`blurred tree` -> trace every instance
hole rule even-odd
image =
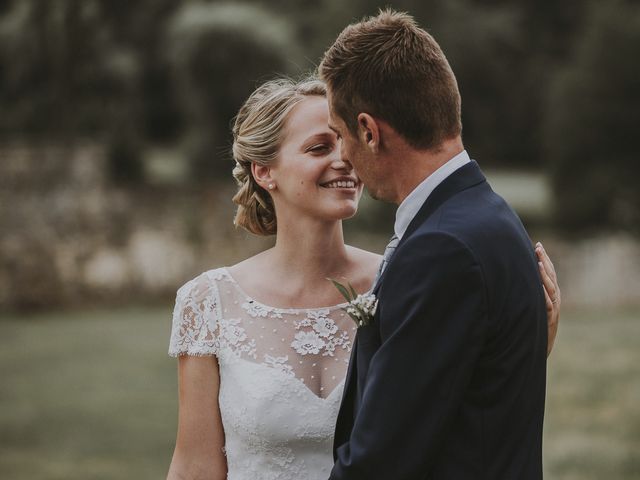
[[[107,151],[107,176],[113,183],[120,184],[134,184],[141,183],[144,179],[145,174],[144,167],[142,160],[142,149],[139,138],[126,129],[126,125],[121,128],[115,128],[110,136]]]
[[[138,74],[137,64],[129,48],[113,45],[102,21],[98,3],[93,0],[60,0],[56,2],[44,2],[36,0],[25,0],[11,4],[0,20],[0,98],[4,114],[0,119],[0,134],[16,133],[46,137],[60,135],[68,137],[91,135],[104,130],[106,126],[125,118],[131,118],[135,124],[135,105],[127,101],[134,87]]]
[[[616,1],[593,6],[572,60],[559,70],[553,82],[546,111],[545,132],[547,156],[553,172],[553,184],[556,196],[555,209],[557,224],[566,231],[578,232],[611,228],[619,228],[640,233],[640,190],[637,186],[637,179],[640,175],[640,164],[637,159],[636,135],[640,108],[640,64],[635,59],[640,48],[640,6],[629,2]]]
[[[295,34],[290,23],[283,18],[256,6],[245,4],[217,3],[210,4],[190,3],[179,10],[171,22],[166,44],[168,58],[175,70],[179,90],[190,130],[190,156],[194,179],[204,180],[222,176],[229,178],[230,119],[234,117],[241,104],[260,82],[277,74],[297,73],[301,56]]]
[[[456,75],[462,99],[463,139],[472,156],[485,165],[522,165],[522,150],[527,147],[520,139],[518,116],[522,92],[520,88],[524,60],[521,35],[518,25],[520,10],[515,6],[493,6],[481,5],[469,0],[455,0],[446,3],[437,17],[438,21],[430,30],[441,45]]]
[[[142,180],[141,144],[145,137],[156,139],[174,136],[181,124],[169,79],[168,68],[157,61],[166,21],[177,5],[169,0],[142,0],[134,3],[118,0],[62,0],[55,2],[26,1],[10,2],[0,10],[0,98],[3,114],[0,118],[0,135],[5,137],[16,136],[54,141],[93,138],[96,142],[106,143],[109,153],[109,174],[113,180]]]
[[[518,101],[514,105],[514,139],[522,146],[520,158],[521,162],[539,168],[543,152],[543,130],[545,118],[545,101],[551,80],[558,68],[572,57],[572,48],[576,35],[583,24],[591,0],[567,0],[560,2],[553,0],[520,0],[521,16],[518,26],[521,32],[521,49],[522,61],[520,62],[518,88]]]
[[[8,11],[11,7],[12,6],[13,0],[0,0],[0,15],[2,15]]]
[[[379,0],[287,0],[230,2],[225,0],[83,0],[0,0],[0,138],[24,137],[63,138],[91,137],[120,153],[128,145],[131,152],[118,158],[138,158],[147,143],[180,143],[188,149],[196,178],[214,177],[221,167],[228,179],[225,157],[229,142],[229,123],[240,104],[257,84],[276,73],[298,74],[315,66],[323,52],[347,24],[390,4]],[[547,119],[544,100],[557,69],[572,61],[577,32],[583,32],[584,12],[592,0],[395,0],[391,7],[409,12],[439,40],[456,73],[463,98],[464,139],[471,153],[484,164],[540,167],[542,133]],[[139,165],[130,171],[143,171]]]
[[[133,2],[126,0],[99,0],[104,21],[111,33],[112,41],[118,45],[128,46],[135,52],[140,71],[135,95],[140,107],[140,134],[149,141],[164,143],[175,140],[181,132],[183,123],[176,93],[172,85],[170,68],[162,51],[168,23],[181,3],[174,0],[140,0]]]

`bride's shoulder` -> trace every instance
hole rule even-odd
[[[192,297],[202,297],[210,294],[214,286],[218,282],[224,280],[228,277],[227,267],[217,267],[203,272],[192,278],[179,287],[177,292],[178,296],[183,297],[189,296]]]
[[[382,260],[382,256],[376,253],[351,246],[347,246],[347,250],[353,262],[358,273],[357,277],[363,278],[363,282],[366,284],[372,282],[379,268],[380,263]]]

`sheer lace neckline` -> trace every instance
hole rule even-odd
[[[300,381],[317,397],[328,398],[344,378],[357,327],[347,313],[340,310],[342,304],[329,307],[305,309],[284,308],[276,309],[257,302],[244,293],[226,270],[219,268],[210,270],[188,282],[178,290],[172,324],[172,334],[169,351],[171,355],[216,355],[222,374],[238,368],[243,372],[225,376],[229,379],[248,377],[265,378],[259,382],[251,381],[251,385],[261,383],[260,390],[271,391],[270,395],[300,398],[299,384],[286,382],[275,376],[279,372]],[[269,371],[260,369],[269,366]]]
[[[223,267],[219,270],[222,271],[229,281],[237,290],[244,297],[250,302],[258,306],[273,312],[286,313],[292,314],[308,312],[333,311],[339,309],[347,308],[348,302],[345,302],[335,305],[323,307],[303,308],[287,308],[271,306],[257,300],[249,295],[245,291],[230,273],[227,267]]]

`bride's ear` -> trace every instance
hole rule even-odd
[[[380,145],[380,127],[375,118],[366,113],[360,113],[357,118],[358,124],[358,134],[362,142],[370,149],[372,153],[378,153]]]
[[[251,171],[254,178],[256,182],[264,189],[269,191],[273,191],[276,186],[275,180],[272,175],[271,169],[269,166],[252,163],[251,166]]]

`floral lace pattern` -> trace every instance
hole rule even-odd
[[[331,446],[344,378],[356,329],[354,323],[342,309],[345,304],[319,309],[284,309],[265,305],[248,296],[225,268],[208,271],[187,283],[178,291],[174,312],[169,355],[213,355],[217,357],[220,376],[219,403],[225,434],[228,475],[229,480],[326,479],[333,464]]]
[[[335,380],[344,375],[356,328],[342,310],[343,304],[328,308],[312,309],[286,309],[268,306],[247,296],[226,269],[217,269],[203,274],[184,285],[178,292],[174,314],[170,351],[170,355],[218,355],[223,351],[227,355],[254,361],[297,377],[307,384],[318,384],[318,377],[329,387],[321,386],[314,393],[320,396],[334,388],[338,384]],[[342,365],[338,368],[330,362],[318,361],[317,357],[327,357]],[[330,364],[319,368],[319,363]],[[328,377],[325,372],[332,373]]]
[[[327,310],[308,311],[307,317],[294,323],[296,329],[302,329],[310,326],[312,330],[300,331],[295,335],[295,339],[290,345],[301,355],[321,353],[324,356],[333,356],[337,346],[349,352],[351,348],[351,341],[349,335],[346,331],[340,331],[337,336],[338,328],[334,321],[328,317],[329,311]]]

